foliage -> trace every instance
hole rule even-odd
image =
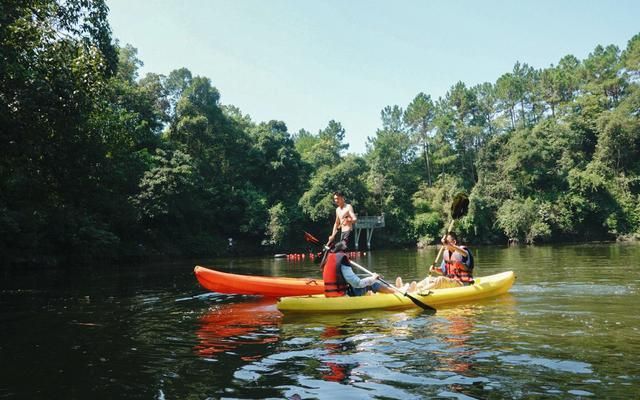
[[[333,119],[315,135],[303,129],[291,136],[283,121],[255,122],[234,105],[221,103],[221,94],[208,77],[195,76],[187,68],[139,77],[141,62],[134,47],[113,42],[106,16],[108,9],[104,1],[7,0],[0,5],[0,209],[0,250],[6,263],[67,262],[154,255],[216,255],[226,251],[227,238],[232,237],[239,248],[256,252],[299,243],[301,230],[329,230],[334,219],[333,191],[342,190],[358,215],[385,215],[386,227],[376,235],[382,245],[403,246],[437,241],[450,220],[451,198],[460,190],[470,194],[469,213],[455,224],[464,241],[537,243],[564,240],[597,240],[640,235],[640,34],[633,36],[624,50],[612,45],[598,46],[582,61],[569,54],[550,67],[538,69],[520,61],[495,81],[470,86],[458,81],[438,100],[420,91],[405,108],[395,104],[382,108],[380,128],[369,138],[365,155],[348,154],[343,125]]]
[[[343,192],[347,201],[352,204],[357,214],[364,212],[360,207],[362,200],[367,197],[367,190],[364,184],[360,178],[366,171],[366,165],[363,159],[354,155],[349,155],[337,165],[321,169],[311,180],[309,189],[304,193],[300,199],[299,204],[304,214],[313,222],[326,221],[329,226],[335,221],[335,205],[333,204],[332,197],[333,192],[338,190]]]
[[[291,221],[288,216],[286,209],[282,203],[278,203],[269,209],[269,223],[267,229],[268,244],[275,245],[281,245],[287,235]]]
[[[536,240],[547,238],[551,234],[551,230],[545,219],[542,209],[533,199],[528,198],[524,200],[508,200],[498,209],[497,214],[496,224],[506,235],[510,240],[521,241],[532,245]]]

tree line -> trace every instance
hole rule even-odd
[[[155,256],[203,256],[224,254],[229,236],[245,254],[303,246],[302,229],[328,235],[333,219],[332,191],[341,189],[360,215],[385,215],[386,227],[376,234],[376,247],[433,244],[444,230],[452,197],[462,190],[470,195],[470,210],[456,227],[464,240],[473,243],[538,243],[635,238],[640,232],[640,33],[629,40],[626,48],[599,45],[582,61],[569,54],[550,67],[539,69],[520,62],[496,80],[470,87],[458,81],[438,100],[421,91],[407,106],[389,105],[381,111],[380,128],[368,138],[365,155],[349,154],[342,125],[333,119],[317,134],[303,130],[291,133],[283,121],[256,122],[235,106],[220,102],[220,94],[210,79],[181,68],[164,75],[151,72],[140,78],[136,48],[114,42],[107,19],[108,9],[103,1],[7,0],[0,7],[0,249],[5,263],[68,262]]]

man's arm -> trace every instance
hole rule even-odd
[[[454,252],[454,251],[460,253],[463,257],[467,258],[468,257],[468,253],[466,249],[463,248],[456,245],[450,244],[452,243],[447,243],[447,249],[448,247],[449,251]]]
[[[348,208],[348,215],[351,219],[351,223],[354,224],[357,220],[357,218],[354,212],[353,208],[349,203]]]
[[[328,243],[333,241],[337,232],[337,231],[340,226],[340,220],[336,210],[336,219],[334,223],[334,225],[332,229],[332,232],[328,239]]]

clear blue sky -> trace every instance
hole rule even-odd
[[[233,0],[223,1],[203,0],[177,1],[107,0],[110,10],[109,18],[114,37],[137,48],[144,65],[141,76],[148,72],[167,74],[174,69],[186,67],[194,74],[208,77],[221,93],[221,103],[236,105],[256,122],[274,119],[284,121],[292,134],[303,128],[315,134],[334,118],[345,127],[349,152],[364,153],[367,136],[373,137],[380,126],[380,111],[384,106],[397,104],[404,108],[421,91],[437,99],[459,80],[470,86],[484,82],[495,82],[499,76],[512,70],[516,60],[538,68],[547,67],[569,53],[583,60],[598,44],[614,44],[623,49],[631,37],[640,32],[640,1],[548,1],[389,1]]]

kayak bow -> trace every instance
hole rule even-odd
[[[257,276],[226,273],[206,268],[199,266],[195,266],[194,272],[199,283],[206,289],[214,292],[230,294],[259,295],[267,297],[274,297],[308,295],[320,294],[324,293],[324,284],[322,279],[275,277]]]

